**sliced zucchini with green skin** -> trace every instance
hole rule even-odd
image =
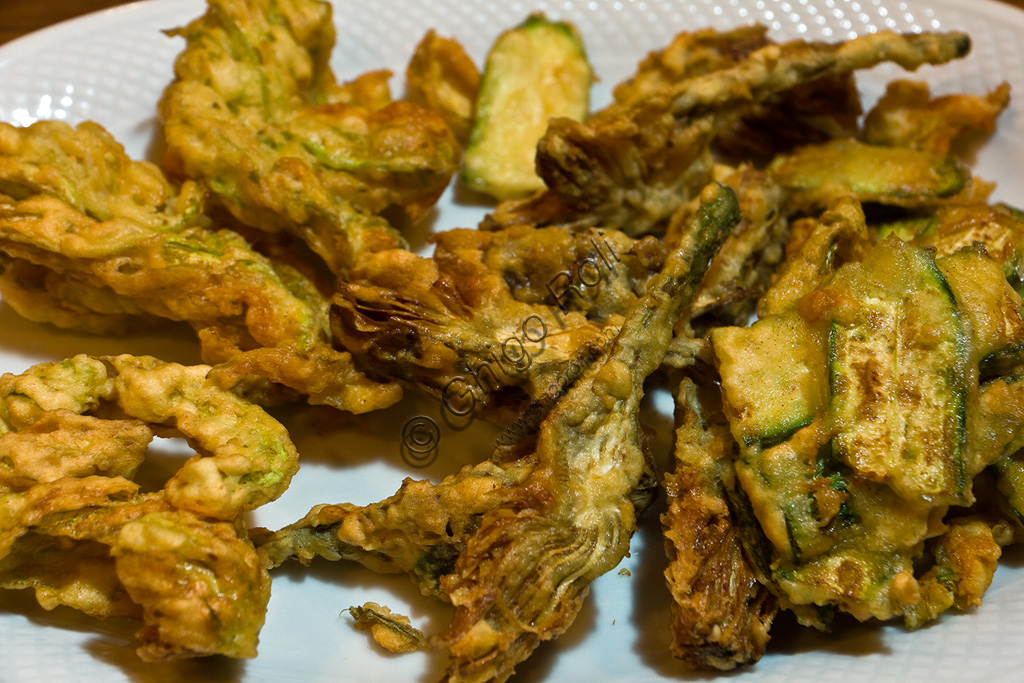
[[[823,207],[838,197],[852,194],[862,201],[903,204],[949,197],[963,189],[970,177],[968,172],[951,157],[942,157],[914,150],[873,146],[847,138],[805,148],[773,161],[769,169],[780,183],[794,194],[795,202]]]
[[[746,447],[768,448],[786,440],[799,429],[811,423],[815,414],[825,405],[826,395],[821,370],[825,363],[825,354],[818,334],[795,312],[760,319],[748,328],[722,327],[711,331],[712,345],[722,378],[722,387],[726,410],[735,439]]]
[[[568,23],[550,21],[539,13],[529,17],[523,24],[500,35],[488,54],[479,90],[473,128],[464,159],[463,181],[471,188],[501,200],[526,196],[546,186],[536,173],[534,160],[537,144],[554,116],[582,120],[589,111],[589,91],[594,76],[581,39],[574,26]]]
[[[861,267],[851,268],[825,290],[824,300],[835,302],[827,313],[831,321],[828,348],[830,415],[835,433],[835,451],[838,458],[867,478],[887,484],[909,500],[924,498],[949,503],[963,502],[968,483],[963,462],[967,390],[970,373],[970,339],[950,287],[927,250],[913,248],[892,237],[875,248]]]
[[[1017,517],[1018,523],[1024,526],[1024,460],[1022,460],[1022,454],[1018,452],[1013,455],[1002,459],[993,464],[993,469],[996,475],[997,487]]]
[[[979,364],[1001,352],[1013,352],[1024,343],[1024,320],[1021,316],[1021,299],[1006,279],[1002,266],[989,255],[985,248],[976,243],[952,254],[937,259],[936,264],[942,272],[954,295],[962,315],[969,324],[974,355],[973,363]]]

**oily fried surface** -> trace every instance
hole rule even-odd
[[[474,109],[480,80],[480,72],[459,42],[454,39],[440,36],[433,30],[429,30],[417,45],[406,69],[406,97],[410,102],[435,110],[440,114],[461,144],[465,146],[472,130]]]
[[[284,428],[259,408],[218,387],[207,378],[209,366],[186,367],[143,357],[121,356],[106,358],[79,356],[57,363],[42,363],[21,374],[0,376],[0,521],[0,585],[6,588],[33,588],[42,607],[70,606],[95,616],[131,616],[143,619],[139,656],[148,661],[215,654],[253,658],[269,595],[270,580],[246,535],[242,514],[282,495],[297,467],[297,454]],[[158,492],[144,494],[134,480],[153,435],[185,437],[198,451]]]
[[[335,39],[330,4],[316,0],[256,1],[212,0],[206,14],[175,32],[188,42],[175,63],[175,80],[165,91],[160,107],[167,147],[163,164],[171,175],[196,179],[242,222],[267,231],[288,231],[301,237],[336,273],[344,272],[361,253],[402,246],[403,240],[379,213],[390,205],[404,207],[415,221],[436,201],[455,169],[459,156],[458,144],[444,120],[432,111],[404,102],[383,103],[379,87],[367,88],[365,80],[351,87],[338,86],[327,62]]]
[[[765,653],[771,624],[778,609],[778,600],[765,583],[761,569],[752,564],[743,545],[744,521],[729,500],[737,497],[734,466],[735,449],[715,386],[699,386],[689,378],[683,380],[677,401],[680,423],[676,433],[674,469],[664,477],[668,506],[662,517],[669,565],[664,572],[673,598],[672,654],[694,668],[726,670],[757,661]]]
[[[110,331],[153,322],[154,318],[189,322],[200,336],[205,361],[221,365],[217,371],[224,385],[233,386],[254,375],[309,396],[311,400],[359,413],[389,405],[401,396],[397,386],[374,383],[354,370],[349,354],[332,349],[329,339],[326,302],[312,282],[290,266],[269,261],[232,230],[212,230],[202,211],[203,198],[194,182],[175,189],[153,165],[129,159],[122,148],[98,125],[85,123],[74,129],[60,122],[43,122],[21,129],[0,123],[0,183],[13,197],[0,196],[0,251],[16,261],[3,272],[4,299],[27,317],[84,329]]]
[[[953,507],[972,505],[971,482],[984,468],[1015,449],[1016,428],[1005,430],[1005,409],[993,410],[997,400],[1015,406],[1017,399],[993,392],[1007,384],[978,385],[977,363],[995,350],[1014,346],[1022,333],[1019,299],[1003,276],[1003,267],[979,247],[954,252],[935,260],[935,279],[902,283],[914,260],[932,257],[892,238],[872,246],[854,205],[835,207],[796,254],[761,309],[761,319],[745,331],[721,328],[712,332],[729,425],[739,450],[735,472],[763,532],[773,548],[768,586],[791,608],[832,606],[862,619],[900,616],[914,629],[952,606],[973,604],[988,585],[1000,546],[1010,539],[1005,523],[988,515],[973,526],[941,521]],[[857,235],[867,243],[845,254],[853,259],[830,273],[819,265]],[[898,328],[890,327],[888,306],[906,307]],[[948,400],[936,404],[930,386],[951,392]],[[957,310],[941,314],[941,301],[956,301]],[[860,337],[862,316],[869,316],[871,331]],[[896,329],[895,347],[881,344]],[[919,574],[918,567],[935,560],[931,571]],[[951,352],[956,360],[936,360]]]
[[[933,98],[926,83],[902,80],[889,83],[885,94],[867,116],[864,123],[864,140],[876,144],[913,148],[937,154],[948,154],[962,137],[974,138],[975,143],[979,136],[991,134],[994,130],[996,117],[1009,105],[1009,85],[1005,83],[985,95],[953,94]]]
[[[517,300],[506,274],[484,262],[488,242],[467,231],[464,239],[457,236],[442,238],[438,255],[430,260],[399,249],[369,255],[353,270],[351,281],[340,284],[331,306],[331,327],[338,342],[356,355],[365,371],[411,382],[440,399],[448,410],[460,415],[475,414],[506,423],[528,405],[558,385],[572,362],[589,347],[603,345],[615,332],[620,314],[616,310],[592,323],[584,312]],[[622,299],[636,298],[624,283]],[[612,295],[607,307],[621,303]],[[552,233],[557,242],[563,235]]]
[[[638,418],[644,379],[658,368],[672,338],[672,327],[700,280],[712,256],[740,216],[733,192],[721,186],[708,188],[692,228],[641,297],[630,308],[610,350],[591,349],[592,364],[555,404],[540,426],[535,441],[529,437],[510,449],[498,449],[488,463],[466,469],[435,487],[425,482],[409,482],[390,500],[360,509],[349,506],[317,507],[301,522],[259,540],[264,561],[274,565],[292,556],[307,560],[315,555],[353,559],[410,573],[424,592],[442,592],[457,609],[451,625],[436,641],[448,647],[452,659],[445,679],[456,681],[504,680],[541,642],[561,634],[573,622],[591,581],[616,565],[628,550],[629,538],[635,529],[637,494],[651,475]]]
[[[711,177],[711,145],[723,122],[730,121],[745,108],[808,82],[809,78],[844,77],[853,71],[891,60],[911,70],[925,63],[942,63],[966,54],[970,41],[962,34],[927,34],[908,36],[884,32],[833,45],[798,41],[756,49],[733,66],[682,80],[629,106],[614,106],[581,124],[563,119],[554,120],[538,147],[537,168],[549,189],[543,195],[505,207],[493,216],[490,225],[505,225],[523,220],[517,214],[525,214],[526,220],[571,226],[592,225],[621,229],[633,235],[661,229],[668,216],[693,197]]]

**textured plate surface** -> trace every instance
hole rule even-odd
[[[394,70],[393,89],[401,91],[400,76],[416,42],[429,27],[461,40],[479,63],[497,33],[535,11],[573,20],[581,31],[599,77],[593,101],[601,106],[615,83],[632,72],[638,60],[682,30],[763,22],[775,37],[835,40],[887,28],[906,31],[958,29],[970,32],[975,46],[970,58],[938,69],[921,69],[935,92],[980,91],[1009,80],[1015,93],[1024,93],[1024,59],[1019,48],[1024,12],[983,0],[935,0],[926,3],[883,0],[566,0],[545,2],[473,0],[334,0],[339,39],[332,64],[342,80],[381,66]],[[123,620],[95,621],[69,610],[42,611],[25,592],[0,592],[0,679],[6,683],[67,682],[303,682],[361,680],[430,681],[439,677],[444,658],[431,654],[386,656],[353,628],[344,608],[371,600],[387,604],[430,633],[444,626],[449,610],[422,599],[404,577],[378,577],[359,567],[321,562],[309,567],[284,567],[275,574],[272,597],[257,659],[243,663],[218,659],[144,666],[135,656],[132,634],[139,624]],[[154,110],[182,43],[160,33],[203,12],[200,0],[150,0],[77,19],[0,47],[0,119],[24,125],[41,118],[99,121],[124,143],[132,156],[155,158],[160,140]],[[779,618],[768,655],[742,678],[752,682],[902,680],[908,683],[1018,680],[1023,667],[1024,553],[1013,549],[1003,561],[982,607],[965,615],[949,614],[932,626],[912,635],[896,625],[844,624],[825,636],[801,629]],[[622,567],[599,579],[574,627],[557,642],[540,647],[513,680],[653,681],[688,678],[668,653],[669,598],[661,577],[665,561],[655,514],[648,514]],[[413,415],[437,416],[437,406],[412,395],[397,407],[323,434],[324,414],[298,410],[280,415],[294,434],[302,456],[302,469],[284,498],[256,513],[254,523],[275,529],[300,517],[316,502],[367,503],[393,494],[403,476],[439,478],[465,463],[485,458],[494,433],[479,425],[459,433],[442,425],[438,461],[423,470],[407,466],[400,457],[400,426]],[[198,349],[188,330],[115,339],[69,334],[27,323],[0,302],[0,371],[20,372],[33,362],[59,359],[82,352],[151,354],[183,362],[198,362]],[[978,175],[999,181],[996,198],[1024,205],[1024,178],[1016,161],[1024,157],[1024,110],[1012,105],[999,122],[999,132],[977,159]],[[458,205],[450,192],[443,197],[434,228],[474,225],[484,209]],[[874,98],[899,69],[879,68],[860,78],[865,96]],[[153,457],[172,464],[183,449],[170,440]],[[666,419],[656,446],[667,454]]]

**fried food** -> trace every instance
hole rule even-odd
[[[691,229],[642,297],[631,307],[610,350],[599,356],[555,405],[536,433],[510,449],[498,449],[489,461],[464,470],[435,487],[427,482],[407,482],[395,497],[363,509],[346,506],[318,506],[303,520],[260,540],[260,554],[276,565],[294,555],[306,561],[314,556],[345,557],[409,572],[424,592],[440,592],[457,607],[451,626],[434,642],[448,647],[452,659],[446,679],[463,681],[506,680],[541,641],[558,636],[573,622],[591,581],[615,566],[624,557],[637,522],[634,506],[646,499],[636,495],[651,474],[638,418],[644,379],[658,368],[672,338],[671,329],[703,275],[712,256],[740,216],[733,192],[724,186],[708,187]]]
[[[331,305],[331,328],[340,345],[352,351],[365,371],[384,377],[409,381],[441,400],[451,412],[505,423],[548,392],[588,346],[602,346],[615,332],[622,315],[645,289],[651,272],[658,267],[664,250],[654,242],[635,241],[618,232],[596,230],[575,235],[557,228],[539,230],[526,226],[495,233],[456,229],[438,236],[434,258],[424,258],[399,249],[368,255],[339,286]]]
[[[441,116],[431,110],[396,100],[382,106],[379,88],[339,86],[327,63],[336,37],[330,4],[317,0],[211,0],[206,14],[171,34],[184,37],[187,45],[175,62],[175,80],[164,93],[159,109],[167,145],[163,165],[171,176],[195,179],[244,224],[272,232],[285,231],[299,236],[338,274],[344,273],[361,254],[405,245],[403,238],[379,213],[392,206],[402,207],[415,222],[434,204],[455,170],[460,156],[459,144]],[[368,82],[380,86],[377,75]]]
[[[426,648],[426,639],[424,634],[410,625],[409,617],[392,613],[389,608],[380,606],[375,603],[367,603],[363,606],[349,608],[350,613],[356,621],[356,628],[370,631],[374,641],[387,650],[394,653],[403,653]]]
[[[464,158],[462,180],[469,188],[499,199],[519,198],[543,189],[545,183],[536,175],[533,162],[538,139],[544,134],[550,119],[561,116],[579,121],[588,114],[593,73],[579,33],[571,23],[549,20],[541,13],[531,14],[522,24],[505,31],[497,37],[487,56],[474,111],[473,127]]]
[[[830,273],[811,268],[812,254],[834,254],[842,235],[864,235],[863,220],[851,202],[834,210],[780,280],[784,294],[773,296],[762,310],[763,317],[748,328],[718,328],[710,334],[721,378],[726,417],[737,449],[735,473],[772,551],[768,585],[786,607],[816,606],[820,615],[801,615],[807,623],[820,619],[822,608],[836,608],[860,619],[900,617],[914,629],[951,606],[976,604],[989,581],[1000,546],[1013,536],[1004,522],[987,518],[976,524],[944,519],[950,510],[973,504],[972,482],[977,474],[1012,451],[1017,429],[1006,424],[1006,409],[993,407],[1006,399],[989,393],[1006,384],[979,385],[981,359],[1024,340],[1019,298],[1004,278],[1002,267],[980,248],[969,248],[940,258],[890,237]],[[917,573],[922,556],[937,563],[932,573]]]
[[[406,98],[411,102],[437,111],[445,121],[459,142],[465,147],[469,139],[473,124],[473,116],[481,75],[475,64],[457,40],[440,36],[433,30],[429,30],[416,47],[406,69]]]
[[[737,482],[734,464],[738,450],[721,407],[721,398],[713,377],[702,376],[699,383],[684,377],[676,400],[679,421],[675,441],[675,468],[665,476],[664,485],[668,503],[662,521],[669,564],[664,573],[672,596],[672,655],[696,669],[727,670],[759,660],[766,650],[770,628],[778,609],[778,600],[763,577],[767,567],[755,565],[742,539],[759,533],[748,528],[753,521],[743,519],[744,508],[736,509],[742,493]]]
[[[15,197],[0,196],[0,250],[14,261],[0,279],[5,300],[27,318],[105,332],[150,323],[155,318],[188,322],[198,332],[205,362],[218,365],[215,374],[224,386],[235,386],[255,375],[309,397],[309,401],[359,413],[390,405],[402,396],[399,386],[373,382],[354,369],[349,353],[333,349],[328,328],[327,303],[312,282],[290,267],[268,261],[232,230],[212,230],[203,214],[203,196],[194,182],[175,189],[153,165],[129,159],[121,146],[96,124],[85,123],[76,128],[54,121],[21,128],[0,123],[0,185]],[[270,400],[275,392],[259,389]],[[30,305],[42,299],[40,309]]]
[[[933,98],[926,83],[902,80],[889,83],[884,95],[864,119],[863,139],[870,144],[913,149],[944,156],[954,152],[961,156],[968,150],[961,149],[964,142],[991,134],[995,128],[995,121],[1009,104],[1010,94],[1009,84],[1004,83],[985,95],[953,94]]]
[[[253,658],[269,595],[270,581],[246,535],[242,514],[281,496],[297,468],[297,453],[283,426],[260,409],[208,380],[209,366],[186,367],[145,357],[123,356],[103,358],[77,356],[58,363],[40,363],[20,375],[0,376],[0,584],[5,588],[33,588],[42,607],[70,606],[94,616],[131,616],[143,619],[139,656],[148,661],[213,654]],[[153,435],[183,435],[198,451],[157,492],[145,493],[133,482]]]
[[[749,106],[817,78],[837,77],[890,60],[910,70],[927,63],[940,64],[965,55],[970,46],[969,39],[962,33],[903,35],[881,32],[836,44],[796,41],[755,50],[734,66],[683,80],[628,107],[612,107],[581,124],[562,119],[553,121],[538,147],[537,166],[549,189],[543,195],[497,211],[488,224],[492,227],[520,222],[614,228],[636,235],[663,229],[664,223],[680,206],[690,200],[711,179],[712,161],[710,147],[721,125]]]

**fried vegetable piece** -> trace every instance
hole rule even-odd
[[[719,185],[706,190],[703,210],[694,217],[693,227],[642,296],[630,310],[611,349],[597,359],[555,405],[536,433],[511,448],[498,448],[490,460],[445,479],[440,485],[407,481],[394,497],[370,507],[319,506],[297,524],[257,539],[260,554],[273,566],[293,556],[307,560],[317,555],[337,559],[345,557],[411,574],[424,593],[445,595],[457,608],[449,630],[434,641],[449,648],[452,658],[446,680],[460,681],[507,680],[516,664],[528,656],[541,641],[558,636],[572,623],[591,581],[616,565],[625,554],[635,524],[637,493],[650,473],[637,414],[645,377],[659,367],[672,338],[672,327],[703,275],[711,257],[739,218],[734,192]]]
[[[968,186],[971,174],[952,157],[935,155],[907,148],[883,147],[869,145],[850,139],[837,139],[824,144],[808,146],[774,160],[768,170],[787,191],[791,210],[819,211],[840,197],[853,196],[861,201],[909,207],[933,205],[962,191]]]
[[[786,194],[770,175],[747,164],[720,174],[720,181],[735,190],[741,209],[741,220],[712,261],[708,272],[681,323],[691,337],[695,326],[702,329],[715,324],[743,325],[753,312],[757,299],[768,287],[772,276],[784,256],[782,246],[789,231],[790,222],[783,211]],[[680,208],[671,218],[664,239],[669,248],[676,244],[695,207],[694,201]]]
[[[185,367],[144,357],[123,356],[100,358],[77,356],[61,362],[38,364],[20,375],[0,376],[0,587],[34,588],[40,604],[48,609],[65,604],[95,616],[134,616],[144,619],[139,656],[148,661],[215,654],[253,658],[269,595],[269,578],[246,535],[242,514],[281,495],[297,468],[297,453],[284,428],[261,409],[208,381],[208,366]],[[133,479],[154,434],[185,437],[199,451],[156,493],[142,493]]]
[[[447,674],[450,680],[506,680],[516,664],[530,654],[540,641],[560,635],[573,621],[591,581],[615,566],[625,554],[637,521],[631,497],[645,469],[638,414],[644,379],[659,366],[672,338],[672,328],[706,270],[709,261],[740,216],[733,192],[722,186],[709,186],[703,194],[703,210],[696,215],[691,233],[627,315],[615,343],[562,398],[542,425],[530,457],[536,466],[519,490],[523,497],[515,505],[488,512],[449,575],[441,580],[457,611],[444,639],[453,657]]]
[[[921,217],[912,217],[902,221],[881,226],[879,236],[884,237],[891,233],[916,246],[935,248],[940,255],[952,254],[977,242],[983,245],[988,255],[1001,264],[1005,278],[1019,293],[1024,279],[1024,215],[1004,205],[991,205],[980,203],[970,203],[959,205],[940,207]]]
[[[825,141],[832,138],[853,136],[858,130],[858,119],[862,111],[860,100],[852,75],[817,78],[742,109],[731,118],[720,123],[712,145],[717,157],[729,163],[745,162],[763,166],[774,156],[798,146]],[[662,50],[652,53],[640,63],[635,76],[613,88],[614,104],[610,109],[634,105],[670,90],[682,81],[735,66],[755,51],[774,43],[767,35],[767,26],[751,25],[724,31],[709,29],[680,33]]]
[[[234,386],[256,375],[308,397],[310,401],[358,413],[390,405],[401,397],[400,387],[371,381],[353,368],[350,354],[331,347],[326,301],[311,281],[292,268],[268,261],[232,230],[209,230],[199,187],[188,181],[177,191],[153,164],[131,160],[109,134],[96,124],[85,123],[76,128],[55,120],[21,128],[0,123],[0,186],[14,197],[0,196],[0,251],[15,260],[0,280],[6,301],[30,319],[103,331],[150,323],[154,318],[189,322],[199,335],[205,361],[219,366],[216,373],[224,386]],[[42,299],[43,308],[30,306]],[[262,391],[270,399],[274,392]]]
[[[406,479],[396,494],[375,504],[358,507],[349,503],[316,505],[303,519],[272,533],[254,529],[253,538],[264,566],[270,570],[294,558],[306,565],[318,556],[333,561],[343,560],[359,562],[377,573],[406,573],[423,595],[444,597],[440,578],[452,571],[456,559],[478,528],[485,513],[508,503],[529,472],[529,468],[515,462],[494,462],[488,460],[474,466],[468,466],[437,483]]]
[[[285,231],[299,236],[339,275],[361,254],[404,245],[402,238],[379,213],[390,206],[400,206],[416,221],[435,203],[457,167],[460,152],[457,140],[438,113],[406,102],[394,102],[381,107],[379,91],[372,87],[370,102],[360,100],[367,88],[338,86],[328,64],[336,35],[329,3],[315,0],[210,0],[207,13],[172,34],[184,37],[187,45],[175,62],[175,81],[166,89],[159,108],[167,145],[163,165],[170,175],[196,179],[242,222],[270,232]]]
[[[926,63],[942,63],[965,55],[971,43],[963,33],[902,35],[882,31],[836,44],[796,41],[757,49],[734,66],[684,80],[664,92],[629,107],[612,109],[581,124],[562,119],[554,120],[538,146],[537,169],[549,188],[543,196],[495,213],[488,227],[523,221],[573,226],[592,225],[621,229],[634,236],[661,229],[669,216],[697,193],[711,177],[710,146],[723,121],[729,120],[745,107],[807,82],[810,78],[837,77],[890,60],[910,70]]]
[[[461,44],[454,39],[439,36],[434,30],[429,30],[418,44],[406,69],[406,97],[410,102],[435,110],[440,114],[461,144],[465,146],[469,139],[473,124],[473,118],[480,81],[480,72]]]
[[[533,14],[518,26],[504,32],[498,37],[488,53],[476,104],[472,133],[466,150],[462,180],[472,189],[502,199],[522,197],[544,188],[544,183],[533,169],[533,161],[537,144],[552,117],[566,117],[572,120],[582,120],[589,111],[589,91],[593,75],[581,38],[574,26],[566,22],[550,21],[542,14]]]
[[[654,241],[637,242],[618,232],[594,230],[575,235],[557,228],[539,230],[524,226],[496,233],[484,233],[474,230],[452,230],[436,237],[437,247],[433,258],[423,258],[402,250],[383,251],[363,259],[347,282],[340,283],[330,311],[331,328],[340,345],[356,354],[366,372],[411,382],[440,399],[451,412],[506,423],[561,382],[570,367],[588,346],[602,346],[616,333],[621,316],[643,291],[652,271],[660,265],[664,249]]]
[[[852,239],[851,255],[864,248],[863,223],[848,207],[836,206],[778,280],[780,290],[760,309],[763,317],[747,329],[719,328],[710,334],[722,381],[724,408],[739,454],[735,462],[736,475],[773,550],[769,580],[787,608],[838,608],[860,619],[902,617],[914,629],[950,606],[976,604],[988,583],[999,546],[1011,536],[987,520],[979,527],[942,523],[949,509],[973,503],[972,480],[981,470],[1018,449],[1020,401],[1004,380],[979,387],[979,364],[996,349],[1014,348],[1022,338],[1019,298],[1003,277],[1002,266],[977,246],[940,258],[890,237],[866,251],[864,258],[834,267],[844,239]],[[919,563],[935,562],[935,572],[914,575]]]
[[[749,562],[741,537],[747,530],[729,501],[739,495],[733,464],[737,451],[712,381],[699,384],[686,377],[680,387],[676,405],[680,423],[675,436],[675,469],[664,477],[668,507],[662,518],[669,564],[664,572],[673,598],[672,654],[694,668],[726,670],[757,661],[764,653],[779,602],[762,580],[762,570]]]
[[[1005,82],[984,96],[963,94],[949,95],[932,98],[927,83],[899,80],[888,84],[885,94],[865,118],[862,136],[869,144],[913,149],[941,156],[954,153],[961,158],[966,150],[959,149],[963,140],[991,134],[994,130],[996,119],[1009,104],[1011,87]]]
[[[47,323],[63,329],[72,329],[99,335],[120,335],[160,327],[168,323],[167,319],[147,314],[129,300],[108,289],[91,287],[47,268],[19,259],[9,259],[0,254],[0,298],[21,315],[35,322]]]
[[[370,631],[374,641],[387,650],[394,653],[404,653],[426,648],[427,644],[425,635],[417,629],[411,626],[409,618],[402,615],[392,613],[390,609],[371,602],[359,607],[352,607],[348,610],[355,620],[357,629]]]
[[[136,635],[144,644],[137,650],[141,659],[151,661],[216,654],[246,658],[255,657],[259,633],[263,625],[270,594],[270,577],[261,567],[251,544],[236,524],[199,519],[183,510],[163,513],[151,513],[124,525],[111,548],[118,578],[133,601],[142,606],[146,626]]]
[[[964,610],[981,605],[983,595],[991,583],[1002,548],[1012,540],[1012,533],[1005,522],[994,523],[980,519],[960,518],[951,523],[949,529],[932,543],[931,551],[936,563],[920,578],[918,590],[921,596],[918,601],[905,607],[905,623],[909,629],[919,628],[950,608]]]

